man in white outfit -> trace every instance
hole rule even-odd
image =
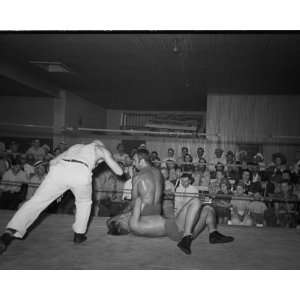
[[[5,251],[7,247],[14,238],[23,238],[27,230],[45,208],[66,191],[69,189],[74,193],[76,208],[75,221],[73,225],[74,235],[74,243],[80,243],[86,240],[86,232],[91,209],[92,199],[92,170],[100,163],[105,161],[110,168],[118,175],[123,175],[123,170],[113,158],[111,153],[105,147],[101,141],[96,140],[91,143],[86,145],[82,144],[78,144],[71,147],[66,151],[62,153],[54,159],[50,161],[50,168],[49,172],[31,199],[26,202],[16,213],[7,225],[6,230],[0,238],[0,254]]]

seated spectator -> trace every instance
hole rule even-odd
[[[264,156],[260,153],[258,152],[253,158],[254,163],[256,163],[259,167],[259,171],[265,171],[266,169],[266,165],[264,161]]]
[[[2,153],[6,152],[6,147],[4,142],[0,141],[0,153]]]
[[[211,172],[212,171],[215,171],[215,166],[219,163],[220,163],[225,166],[226,162],[226,160],[224,156],[223,155],[224,150],[220,148],[216,148],[214,153],[214,157],[211,159],[209,168]]]
[[[176,189],[175,196],[175,213],[181,209],[184,205],[192,199],[199,196],[198,189],[193,186],[192,185],[193,180],[190,174],[185,174],[184,172],[181,176],[179,185]]]
[[[291,182],[287,181],[288,180],[283,180],[281,183],[281,191],[273,196],[276,198],[275,203],[275,213],[277,217],[278,223],[281,227],[289,227],[293,228],[297,226],[297,217],[298,219],[297,204],[298,200],[297,196],[293,194],[293,192]]]
[[[160,158],[159,157],[157,151],[152,151],[150,155],[151,162],[153,165],[154,166],[158,168],[160,168],[161,164]]]
[[[125,165],[129,158],[129,156],[126,152],[125,154],[125,149],[123,144],[121,143],[120,142],[117,146],[117,153],[113,154],[114,159],[118,162],[120,162],[124,164]]]
[[[204,149],[202,147],[198,147],[197,150],[197,156],[194,160],[194,162],[200,162],[200,160],[204,159],[206,161],[204,157]]]
[[[218,170],[217,172],[216,170],[216,179],[211,180],[209,184],[209,193],[214,194],[215,194],[220,191],[221,187],[221,182],[225,179],[225,175],[223,171],[222,170]]]
[[[45,155],[45,150],[40,145],[40,140],[38,139],[36,139],[32,141],[32,146],[28,149],[26,153],[27,155],[30,154],[34,156],[34,161],[38,161],[42,156],[42,160],[44,159]]]
[[[98,174],[98,175],[94,177],[94,191],[95,199],[94,216],[98,216],[100,210],[100,213],[102,209],[103,216],[110,216],[110,212],[109,211],[111,204],[111,202],[115,195],[117,182],[116,183],[116,178],[113,173],[109,168],[103,168],[103,171]]]
[[[62,153],[59,147],[56,147],[53,152],[54,153],[54,157],[56,157]]]
[[[239,176],[238,172],[238,168],[239,167],[235,166],[236,162],[235,160],[235,156],[233,152],[229,150],[226,154],[226,160],[225,171],[227,174],[227,178],[231,180],[238,181],[239,178],[237,177]]]
[[[169,148],[168,150],[168,154],[167,157],[162,160],[162,162],[166,163],[166,161],[172,161],[176,162],[175,153],[174,149],[173,148]]]
[[[174,198],[175,188],[171,181],[169,179],[169,173],[167,168],[162,168],[161,171],[162,174],[164,179],[164,188],[163,205],[162,203],[163,211],[163,215],[167,218],[172,218],[170,217],[174,216]]]
[[[189,154],[188,149],[187,147],[182,147],[181,150],[181,157],[180,155],[177,159],[177,164],[180,168],[183,162],[184,164],[184,158],[186,154]]]
[[[250,215],[249,204],[250,206],[250,201],[243,198],[246,196],[243,183],[238,183],[238,184],[235,191],[231,201],[232,208],[231,211],[231,220],[230,224],[233,225],[237,225],[252,226],[253,223]]]
[[[41,147],[43,148],[45,153],[44,160],[48,162],[54,158],[54,155],[49,151],[51,150],[49,146],[46,144],[45,144]]]
[[[253,195],[254,200],[249,203],[249,207],[250,215],[252,219],[254,224],[258,227],[263,227],[265,222],[264,221],[264,215],[267,208],[266,204],[264,203],[264,199],[262,195],[263,191],[261,185],[257,184],[260,183],[257,181],[253,186],[251,192]]]
[[[224,178],[221,182],[220,185],[220,189],[217,193],[216,197],[215,198],[215,207],[219,225],[220,224],[228,224],[228,220],[230,219],[231,197],[232,193],[230,190],[230,184],[228,180]]]
[[[8,170],[10,166],[9,162],[6,158],[6,153],[4,151],[0,151],[0,181],[4,173]]]
[[[211,178],[210,173],[208,170],[206,170],[203,175],[200,179],[200,186],[199,190],[203,192],[207,192],[209,191],[209,187]]]
[[[252,175],[250,171],[251,170],[245,169],[247,170],[243,170],[242,175],[242,179],[241,177],[240,183],[242,183],[244,187],[244,190],[245,194],[248,194],[250,190],[252,183]]]
[[[272,156],[272,162],[269,166],[269,170],[273,171],[272,172],[272,177],[274,181],[279,182],[282,180],[282,175],[283,171],[287,169],[286,162],[287,164],[287,161],[285,157],[282,153],[274,153]]]
[[[19,145],[16,141],[12,141],[9,145],[9,148],[7,149],[8,159],[11,161],[17,159],[20,153],[19,152]]]
[[[211,179],[216,179],[216,172],[219,171],[223,172],[224,174],[225,167],[222,163],[218,162],[215,166],[215,170],[210,172],[211,174]]]
[[[27,189],[27,183],[28,179],[24,171],[21,170],[21,163],[17,160],[13,160],[11,168],[3,174],[2,181],[0,187],[1,194],[0,203],[0,207],[6,209],[12,209],[14,210],[18,208],[19,203],[25,200],[26,193]]]
[[[28,163],[26,154],[22,154],[21,153],[20,158],[21,169],[25,172],[28,179],[29,180],[31,176],[35,173],[35,169],[34,164],[33,165]],[[31,160],[30,158],[31,163],[33,163],[32,158]],[[29,156],[31,155],[33,159],[33,155],[30,154]]]
[[[194,171],[193,159],[191,155],[190,154],[186,154],[184,157],[184,160],[182,164],[181,165],[182,172],[185,173],[192,174]]]
[[[32,197],[39,186],[44,179],[46,175],[46,170],[45,163],[41,162],[43,161],[39,161],[34,164],[34,172],[33,176],[29,179],[28,183],[28,187],[26,197],[26,201],[30,199]]]
[[[172,160],[167,160],[166,162],[166,166],[168,170],[169,174],[169,179],[175,186],[175,184],[177,180],[177,176],[176,169],[177,167],[176,162],[175,162]]]

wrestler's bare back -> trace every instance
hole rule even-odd
[[[142,169],[134,178],[133,182],[132,199],[140,198],[142,202],[142,208],[146,205],[151,205],[156,206],[161,205],[161,203],[163,180],[161,173],[159,170],[153,167],[149,166]]]

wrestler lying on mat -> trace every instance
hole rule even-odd
[[[133,180],[132,199],[132,205],[122,214],[108,220],[107,225],[109,230],[108,234],[118,235],[130,233],[141,236],[156,237],[167,236],[174,240],[179,241],[178,247],[187,254],[191,254],[191,243],[204,229],[207,225],[209,232],[209,239],[210,243],[225,243],[233,241],[233,237],[225,236],[219,233],[216,228],[216,222],[215,211],[211,206],[203,205],[201,201],[197,196],[189,199],[174,213],[174,217],[168,219],[161,216],[162,206],[162,199],[163,181],[162,176],[159,170],[151,166],[148,150],[140,149],[137,153],[134,162],[135,167],[140,171]],[[182,175],[181,182],[182,185],[188,185],[190,179],[188,175]]]

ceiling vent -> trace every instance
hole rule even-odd
[[[31,61],[29,62],[44,70],[51,73],[71,73],[71,70],[67,66],[60,62],[39,61],[38,61]]]

